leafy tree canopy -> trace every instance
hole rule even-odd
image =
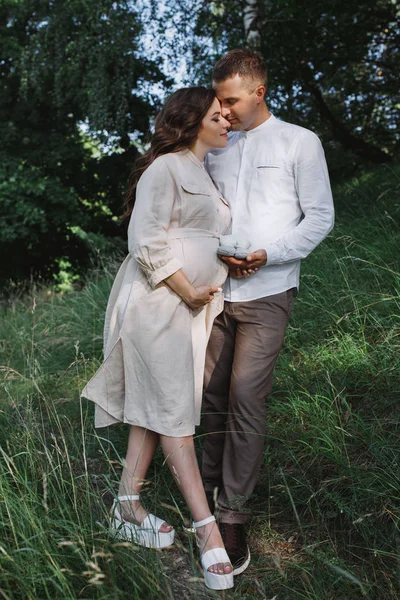
[[[16,277],[40,271],[45,274],[60,256],[66,256],[76,262],[87,256],[90,240],[99,235],[115,235],[119,232],[113,215],[119,214],[123,190],[131,164],[137,152],[130,138],[140,139],[148,130],[156,99],[146,94],[146,88],[157,82],[168,83],[159,66],[160,61],[147,59],[141,46],[143,27],[140,15],[132,2],[69,0],[55,0],[44,2],[40,0],[4,0],[0,6],[0,132],[1,138],[0,159],[0,250],[10,259],[3,267],[3,277]],[[93,134],[97,140],[107,144],[109,152],[96,152],[91,138]]]
[[[212,2],[172,0],[166,0],[169,16],[176,31],[175,39],[180,36],[187,47],[189,80],[210,82],[212,66],[216,59],[228,50],[237,47],[252,46],[260,50],[265,57],[269,68],[268,102],[277,115],[282,118],[316,130],[323,138],[339,170],[348,164],[388,162],[399,154],[399,117],[400,11],[397,3],[392,0],[333,1],[328,4],[322,0],[275,0],[217,0]],[[184,21],[172,16],[186,10],[191,10],[191,18]]]
[[[50,276],[61,258],[76,265],[86,262],[91,248],[103,244],[113,248],[122,232],[118,222],[123,192],[130,168],[161,100],[173,84],[210,84],[213,63],[230,48],[252,46],[264,53],[269,69],[268,103],[277,116],[312,129],[322,137],[333,177],[347,176],[361,165],[388,162],[399,157],[399,93],[398,78],[400,23],[398,4],[393,0],[334,0],[328,4],[322,0],[216,0],[208,3],[203,0],[124,0],[117,2],[109,0],[1,0],[0,11],[0,252],[9,259],[3,263],[2,279],[22,277],[35,272]]]

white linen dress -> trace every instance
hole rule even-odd
[[[107,307],[104,332],[104,362],[82,391],[82,395],[95,403],[95,427],[101,427],[121,422],[137,425],[165,435],[180,437],[194,434],[195,425],[199,424],[206,347],[214,318],[223,310],[223,292],[216,293],[212,302],[202,309],[194,311],[162,281],[181,268],[195,287],[206,285],[223,286],[227,275],[227,267],[217,256],[220,235],[228,233],[230,225],[230,210],[201,163],[190,150],[160,156],[147,168],[138,182],[136,200],[128,231],[128,255],[120,268],[113,285]]]

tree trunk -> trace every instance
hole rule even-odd
[[[311,93],[313,97],[319,112],[322,118],[328,125],[331,130],[334,137],[342,144],[344,148],[348,149],[361,158],[377,164],[387,163],[391,161],[391,156],[384,152],[379,148],[363,140],[349,131],[346,127],[331,111],[324,98],[320,89],[315,82],[308,81],[304,81],[304,86],[307,91]]]
[[[258,0],[243,0],[243,20],[245,36],[246,45],[257,50],[261,45],[261,35],[259,27],[260,21],[260,14]]]

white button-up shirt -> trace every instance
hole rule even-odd
[[[271,115],[267,120],[252,130],[229,133],[228,147],[209,152],[206,157],[206,167],[215,183],[231,207],[232,215],[232,233],[239,239],[251,241],[251,250],[265,249],[267,253],[267,264],[248,278],[240,279],[228,278],[225,289],[225,300],[233,302],[248,301],[279,293],[294,287],[299,288],[300,263],[326,236],[332,229],[334,221],[334,211],[328,173],[323,148],[317,136],[307,129],[281,121]]]

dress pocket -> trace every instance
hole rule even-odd
[[[196,183],[182,183],[181,187],[183,191],[184,217],[187,222],[195,222],[213,219],[216,218],[216,210],[215,203],[212,197],[210,190]]]
[[[181,184],[181,186],[185,192],[186,192],[193,195],[212,196],[211,195],[210,191],[200,187],[198,184],[194,183],[183,183],[185,184]]]

